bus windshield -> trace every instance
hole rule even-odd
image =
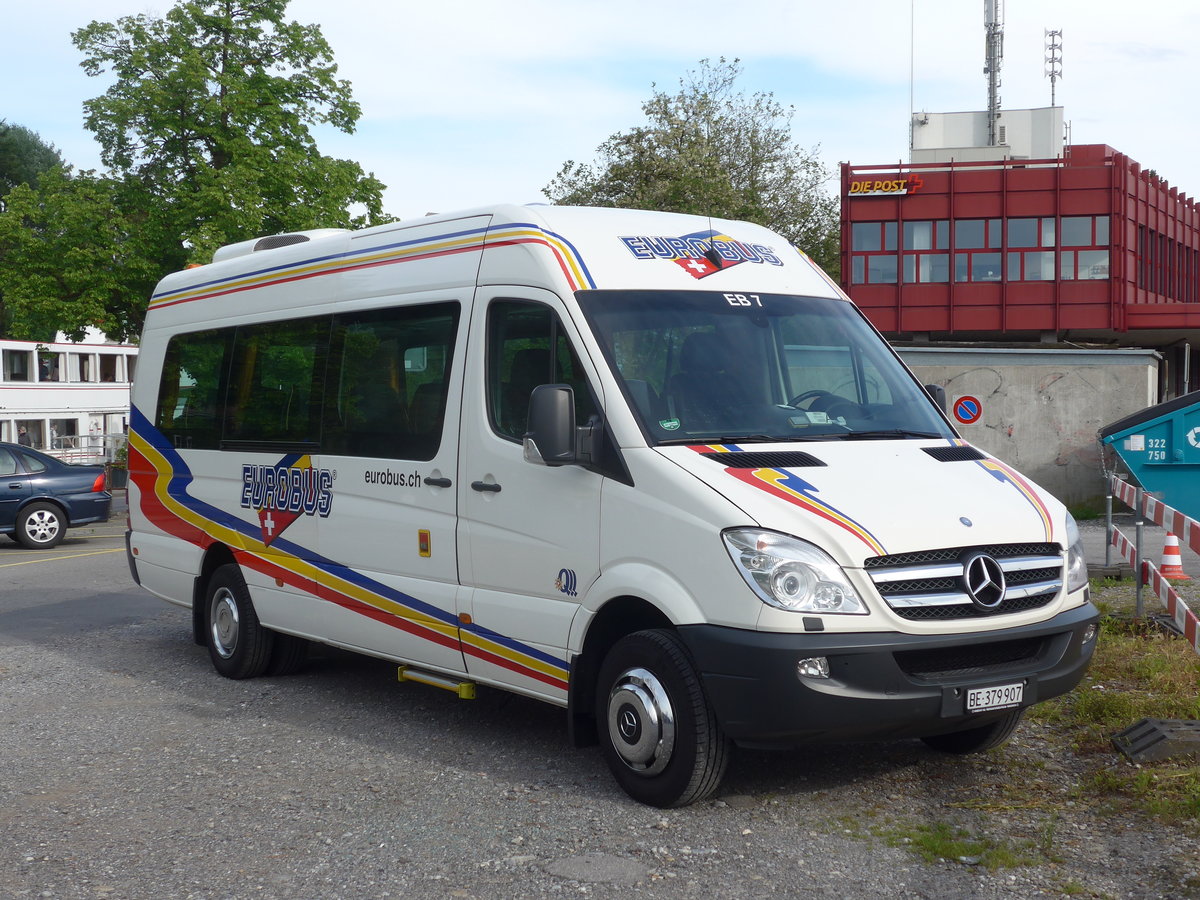
[[[576,296],[649,441],[656,444],[707,442],[752,442],[926,438],[950,439],[955,436],[926,393],[851,303],[829,298],[694,291],[591,290]]]

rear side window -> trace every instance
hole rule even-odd
[[[0,476],[13,475],[17,473],[17,466],[16,461],[12,453],[6,449],[0,447]]]
[[[28,473],[35,474],[46,471],[47,467],[42,460],[30,454],[22,452],[20,455],[25,468]]]
[[[234,329],[220,329],[176,335],[168,345],[163,366],[155,425],[176,447],[196,449],[217,449],[221,440],[225,388]]]

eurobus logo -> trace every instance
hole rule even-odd
[[[851,196],[889,196],[910,194],[918,192],[923,186],[923,181],[917,174],[911,173],[906,178],[902,177],[890,179],[860,179],[851,181],[848,188],[847,194]]]
[[[269,545],[291,524],[302,515],[326,517],[330,514],[333,499],[332,486],[334,478],[332,470],[312,467],[308,457],[284,459],[276,465],[261,465],[247,464],[242,467],[241,507],[257,511],[265,545]]]
[[[618,238],[636,259],[645,260],[659,259],[672,261],[697,279],[742,263],[766,264],[776,266],[785,265],[771,246],[745,243],[713,230],[675,237],[642,235],[624,236]],[[710,256],[710,248],[715,249],[720,265]]]

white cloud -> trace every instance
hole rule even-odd
[[[481,202],[542,200],[540,190],[567,159],[587,160],[610,133],[637,125],[653,82],[668,91],[701,57],[741,57],[744,89],[769,91],[796,110],[793,131],[802,146],[820,145],[825,162],[885,163],[906,157],[909,96],[915,109],[950,111],[985,107],[983,4],[975,0],[866,0],[838,4],[801,0],[695,0],[685,5],[626,0],[526,0],[518,5],[454,0],[433,4],[397,3],[392,0],[292,0],[289,17],[320,25],[364,112],[355,135],[320,134],[324,152],[357,160],[389,184],[388,209],[404,217]],[[1200,187],[1194,152],[1200,133],[1185,102],[1200,28],[1200,5],[1191,0],[1093,0],[1007,0],[1001,98],[1006,109],[1049,105],[1050,83],[1044,76],[1044,29],[1063,29],[1063,76],[1056,86],[1076,143],[1108,143],[1195,195]],[[13,40],[0,60],[0,79],[24,89],[7,91],[0,116],[37,130],[80,167],[98,166],[95,143],[82,129],[82,101],[101,92],[106,83],[83,76],[68,33],[94,19],[109,21],[150,8],[143,0],[55,0],[53,14],[32,6],[8,13]]]

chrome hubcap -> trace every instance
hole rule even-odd
[[[654,775],[663,771],[670,761],[676,741],[676,725],[674,712],[669,698],[661,683],[654,674],[643,668],[634,668],[626,671],[617,678],[610,693],[607,708],[607,721],[610,740],[617,753],[629,768],[641,774]]]
[[[221,657],[227,659],[231,657],[236,649],[239,631],[239,615],[236,601],[229,588],[219,588],[212,601],[211,616],[211,632],[214,648]]]

